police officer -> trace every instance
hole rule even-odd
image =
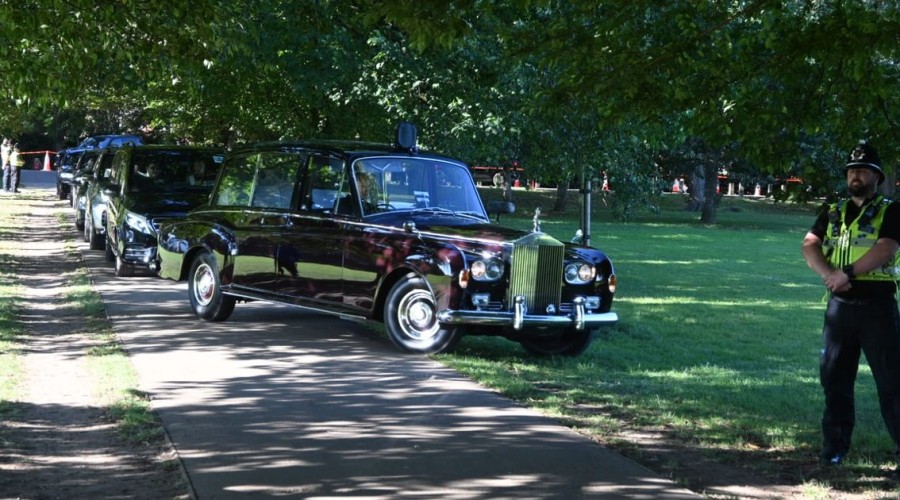
[[[821,277],[830,294],[825,315],[823,331],[824,348],[820,360],[820,381],[824,390],[825,406],[822,421],[824,447],[821,459],[824,464],[839,465],[848,453],[855,421],[854,388],[861,350],[865,355],[875,380],[883,420],[895,445],[894,454],[900,453],[900,318],[895,297],[898,276],[897,255],[900,239],[900,205],[877,194],[877,187],[885,178],[877,151],[862,141],[852,150],[844,170],[850,196],[830,205],[822,211],[803,241],[802,252],[809,267]]]

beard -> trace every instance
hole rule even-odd
[[[859,197],[866,198],[874,192],[873,186],[871,186],[861,182],[852,182],[848,187],[848,191],[852,197]]]

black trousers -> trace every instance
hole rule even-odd
[[[825,315],[823,333],[824,347],[820,361],[820,381],[824,390],[825,406],[822,422],[825,452],[829,454],[839,453],[845,454],[849,451],[855,420],[854,389],[861,352],[865,355],[875,380],[882,417],[889,433],[895,444],[895,454],[900,450],[900,318],[896,301],[892,295],[866,301],[847,301],[833,297],[829,300]]]

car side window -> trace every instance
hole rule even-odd
[[[256,172],[256,155],[232,157],[223,167],[222,177],[219,185],[214,204],[218,206],[235,206],[244,207],[249,206]]]
[[[120,186],[124,186],[125,182],[125,178],[128,168],[128,155],[124,150],[116,154],[113,161],[112,172],[110,176],[114,182]]]
[[[278,209],[287,209],[291,207],[297,171],[301,163],[297,154],[280,152],[276,153],[261,153],[256,155],[256,180],[252,198],[251,206]]]
[[[353,205],[345,175],[345,165],[342,160],[323,156],[311,156],[307,163],[307,177],[304,186],[299,209],[305,211],[350,215],[354,213]]]

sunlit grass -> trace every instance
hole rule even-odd
[[[457,353],[439,359],[478,380],[594,436],[602,442],[615,443],[623,427],[664,428],[700,449],[759,454],[758,458],[745,464],[775,471],[779,465],[766,457],[772,450],[812,469],[821,445],[820,426],[822,399],[817,373],[825,290],[800,255],[800,241],[814,218],[813,207],[792,208],[782,212],[760,202],[729,202],[733,210],[719,211],[720,226],[699,226],[697,213],[663,213],[657,221],[618,223],[605,220],[602,211],[596,214],[591,243],[612,257],[620,283],[614,305],[621,323],[600,333],[589,351],[576,359],[531,358],[516,344],[502,339],[465,337]],[[851,462],[862,468],[861,474],[872,474],[893,464],[893,445],[882,423],[871,373],[862,365],[857,386],[857,423]],[[547,216],[542,230],[567,241],[577,228],[577,220],[554,220]],[[528,230],[533,225],[529,214],[505,219],[504,224]]]
[[[6,236],[11,232],[7,229],[0,232],[0,416],[9,411],[10,407],[10,402],[16,400],[20,393],[23,374],[23,367],[20,351],[21,347],[17,337],[22,328],[17,317],[18,313],[21,290],[14,275],[7,272],[9,264],[20,249],[21,244]],[[5,228],[13,227],[20,210],[14,207],[5,207],[0,212],[0,227]],[[0,442],[4,438],[0,434]]]
[[[115,420],[122,435],[130,442],[141,443],[159,439],[163,434],[161,423],[156,415],[152,411],[149,399],[145,394],[138,390],[138,376],[127,353],[118,339],[110,323],[106,317],[105,308],[100,295],[93,290],[89,274],[82,268],[74,276],[65,294],[65,301],[69,306],[77,309],[86,320],[86,333],[94,342],[94,346],[85,351],[88,370],[92,373],[93,391],[97,399],[108,408],[111,417]]]

